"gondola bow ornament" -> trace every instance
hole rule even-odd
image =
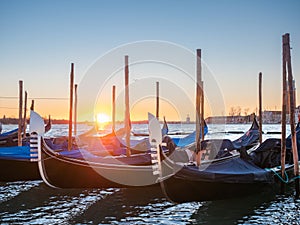
[[[43,136],[45,132],[44,121],[40,115],[32,110],[31,109],[30,116],[30,126],[29,130],[30,134],[30,151],[31,161],[37,161],[40,174],[44,182],[49,186],[53,188],[55,188],[54,186],[49,183],[45,177],[45,175],[43,172],[41,160],[41,137]]]
[[[161,130],[159,122],[153,114],[149,113],[148,112],[149,134],[149,139],[151,147],[151,157],[152,163],[153,175],[159,175],[159,178],[157,179],[161,179],[162,174],[160,149],[163,143],[162,142],[162,130]]]

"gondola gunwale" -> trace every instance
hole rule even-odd
[[[108,167],[111,165],[115,166],[113,167],[118,167],[122,168],[123,167],[134,168],[137,166],[140,168],[148,168],[148,166],[138,165],[121,164],[113,163],[108,163],[92,161],[88,161],[88,159],[79,159],[61,155],[59,152],[52,149],[47,145],[43,138],[42,139],[42,147],[45,153],[51,157],[55,157],[59,160],[63,161],[64,162],[70,162],[76,165],[79,165],[86,166],[90,167],[90,165],[104,167]],[[125,156],[121,155],[123,156],[116,156],[109,158],[100,158],[102,157],[96,158],[94,159],[106,161],[104,160],[113,159],[124,158]],[[141,153],[140,152],[141,156],[144,156],[148,154],[146,153]]]
[[[111,163],[95,162],[91,161],[87,161],[83,159],[77,159],[59,155],[54,151],[49,148],[42,139],[41,158],[41,169],[40,173],[44,173],[43,174],[42,178],[46,179],[45,183],[48,183],[52,186],[59,188],[102,188],[113,187],[118,188],[127,187],[150,186],[157,185],[157,177],[152,174],[152,165],[145,166],[143,165],[134,165]],[[83,179],[87,179],[87,184],[76,183],[76,179],[68,177],[67,179],[73,183],[69,185],[65,184],[58,176],[58,174],[52,172],[58,168],[53,167],[54,164],[50,165],[48,160],[51,160],[51,163],[55,163],[62,169],[62,174],[68,175],[70,168],[74,168],[81,173],[86,173],[86,175],[94,178],[97,180],[90,180],[84,176]],[[145,174],[147,177],[150,176],[151,180],[144,181],[143,185],[127,183],[119,183],[102,175],[108,171],[111,173],[120,172],[123,174],[128,173],[128,176],[132,176],[128,180],[136,179],[131,175],[136,174]]]

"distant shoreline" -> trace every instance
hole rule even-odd
[[[0,119],[0,123],[1,123],[4,125],[17,125],[18,123],[18,119],[14,118],[6,118],[4,119]],[[240,122],[232,121],[234,122],[228,121],[225,123],[206,121],[207,124],[251,124],[252,122],[253,121],[249,122],[242,121],[244,122]],[[51,123],[54,124],[69,124],[69,121],[65,119],[51,119]],[[195,124],[195,122],[193,121],[189,122],[183,121],[167,121],[167,124]],[[132,124],[148,124],[148,122],[147,120],[144,120],[140,121],[131,121]],[[80,124],[94,125],[94,122],[85,121],[81,122],[83,121],[77,123]],[[117,121],[116,124],[121,124],[124,122],[122,121]],[[278,123],[263,123],[266,124],[280,124]],[[44,119],[45,123],[45,125],[48,121],[48,119]],[[27,124],[29,124],[29,120],[27,120]]]

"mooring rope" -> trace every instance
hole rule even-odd
[[[286,178],[286,180],[284,179],[283,178],[281,175],[272,168],[265,168],[265,170],[270,171],[272,171],[279,179],[280,180],[284,183],[286,183],[286,184],[290,182],[297,180],[295,179],[300,179],[300,175],[292,178],[290,180],[287,173],[285,172],[287,171],[284,171],[284,175]]]

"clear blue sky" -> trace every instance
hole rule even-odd
[[[281,101],[281,38],[284,33],[290,33],[291,37],[293,71],[298,90],[300,86],[300,0],[254,0],[248,1],[244,0],[180,1],[176,0],[142,1],[62,0],[43,1],[39,0],[0,0],[0,54],[1,96],[18,96],[18,80],[22,79],[31,97],[57,97],[68,98],[70,62],[75,62],[76,82],[80,82],[89,66],[99,57],[112,49],[130,42],[146,40],[160,40],[175,43],[193,51],[198,48],[202,49],[203,59],[213,73],[222,90],[227,108],[226,115],[231,106],[245,108],[254,111],[257,104],[257,95],[258,73],[263,72],[264,109],[280,109]],[[44,115],[51,114],[55,117],[65,116],[68,112],[68,101],[40,100],[36,108]],[[7,109],[17,107],[16,102],[0,99],[0,118],[4,113],[8,116],[16,114],[16,110]],[[46,105],[51,106],[50,112],[45,111]],[[56,107],[65,111],[64,115],[59,110],[55,111]],[[299,93],[296,98],[300,99]]]

